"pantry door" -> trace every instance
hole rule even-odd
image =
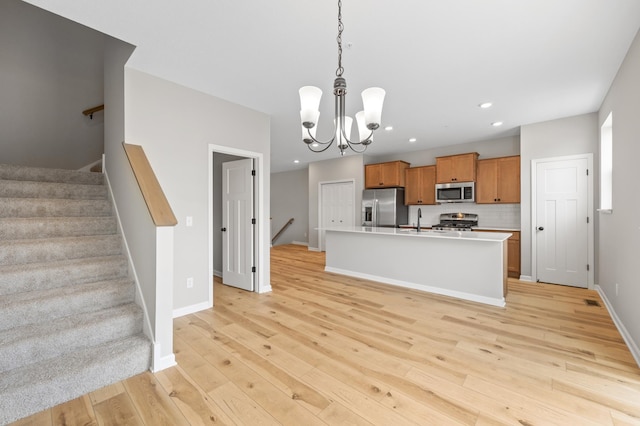
[[[541,160],[536,162],[535,174],[536,172],[535,211],[533,225],[535,235],[536,253],[536,277],[537,281],[588,288],[590,271],[593,266],[590,261],[590,233],[592,228],[589,210],[589,162],[587,157],[545,161]]]
[[[354,190],[355,184],[353,181],[342,181],[340,182],[328,182],[320,184],[320,189],[319,212],[320,216],[319,221],[320,225],[319,236],[319,247],[320,251],[325,251],[325,234],[324,229],[331,228],[353,226],[355,222],[355,194]]]

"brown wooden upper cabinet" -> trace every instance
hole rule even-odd
[[[405,187],[405,169],[409,168],[410,164],[403,161],[394,161],[382,163],[365,165],[365,188]]]
[[[436,183],[465,182],[476,181],[476,165],[478,153],[468,153],[466,154],[462,154],[436,158]]]
[[[476,203],[520,203],[520,156],[505,157],[477,160],[477,166],[476,199]]]
[[[436,166],[424,166],[422,167],[407,168],[405,171],[405,184],[405,205],[416,205],[435,204],[435,188]]]

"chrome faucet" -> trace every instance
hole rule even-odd
[[[417,221],[417,223],[416,232],[420,232],[420,218],[422,217],[421,208],[418,208]]]

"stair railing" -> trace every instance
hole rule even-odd
[[[100,111],[104,110],[104,104],[91,108],[87,109],[83,111],[82,112],[83,115],[88,116],[89,116],[90,119],[93,119],[93,114]]]
[[[272,239],[271,243],[273,244],[280,235],[294,222],[294,218],[291,218],[276,234]]]
[[[124,148],[132,169],[141,191],[146,204],[155,226],[176,226],[177,220],[149,162],[141,146],[123,143]]]

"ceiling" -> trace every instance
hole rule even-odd
[[[521,125],[597,111],[640,25],[640,0],[343,0],[343,65],[348,86],[347,113],[353,115],[362,108],[360,91],[373,85],[387,90],[381,125],[394,127],[392,131],[377,130],[368,155],[383,155],[517,135]],[[36,5],[138,46],[130,65],[134,67],[271,115],[272,173],[304,167],[310,162],[339,156],[334,147],[322,154],[311,153],[301,141],[298,89],[304,85],[316,85],[323,90],[318,138],[329,139],[333,115],[332,85],[337,65],[337,0],[274,0],[270,1],[192,0],[186,2],[117,0],[102,2],[27,0]],[[479,103],[492,102],[492,108],[480,109]],[[490,125],[497,121],[505,123],[498,128]]]

